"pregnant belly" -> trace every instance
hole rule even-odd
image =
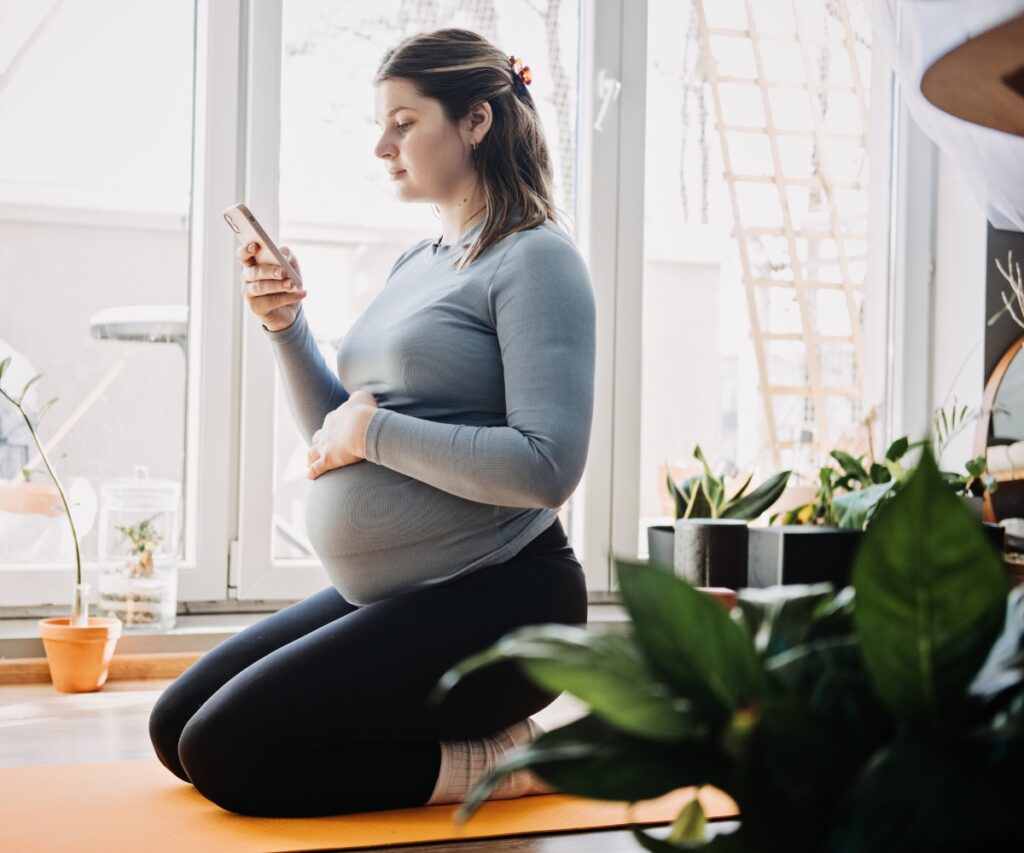
[[[494,507],[460,498],[385,467],[364,461],[327,472],[312,482],[307,503],[307,531],[311,544],[322,559],[372,553],[379,556],[411,550],[419,551],[431,545],[473,539],[483,548],[493,548],[493,515]]]

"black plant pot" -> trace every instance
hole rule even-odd
[[[659,562],[669,567],[674,567],[674,545],[675,535],[674,526],[666,525],[655,525],[648,528],[648,536],[649,558],[650,562]]]
[[[747,584],[752,587],[764,587],[781,584],[806,584],[830,581],[837,590],[849,584],[854,560],[863,534],[859,531],[816,525],[783,525],[768,527],[753,527],[749,528],[748,567]]]
[[[983,522],[986,537],[997,553],[1001,555],[1005,546],[1005,537],[1006,529],[1001,525],[989,522]]]
[[[681,519],[676,522],[674,567],[676,575],[700,587],[724,587],[735,591],[747,584],[748,541],[748,526],[746,521],[733,519]]]
[[[784,525],[775,527],[749,528],[749,541],[747,586],[763,587],[780,584],[831,582],[836,589],[850,584],[854,560],[864,532],[817,525]],[[1002,554],[1006,530],[1002,526],[985,522],[983,526],[985,536],[997,553]]]

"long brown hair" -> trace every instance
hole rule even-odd
[[[493,124],[476,149],[474,164],[481,180],[485,202],[485,224],[469,253],[458,262],[459,269],[469,264],[493,244],[516,231],[531,229],[549,219],[562,225],[553,201],[551,162],[540,119],[528,88],[514,72],[508,56],[480,35],[466,29],[448,28],[411,36],[385,54],[373,80],[374,85],[389,78],[407,78],[423,96],[439,100],[449,121],[455,123],[465,117],[473,106],[483,101],[490,102]],[[522,212],[522,219],[512,221],[517,212]]]

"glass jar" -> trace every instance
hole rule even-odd
[[[101,566],[98,611],[101,616],[114,616],[121,620],[125,630],[165,630],[174,627],[176,621],[179,527],[180,484],[174,481],[150,479],[144,466],[136,466],[134,477],[108,479],[101,483],[98,540],[98,556]]]

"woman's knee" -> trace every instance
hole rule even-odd
[[[172,692],[168,689],[159,696],[150,713],[148,723],[149,736],[155,752],[160,762],[179,778],[188,783],[190,780],[180,761],[178,754],[178,746],[181,733],[190,718],[190,709],[184,709],[180,702],[176,701]]]
[[[232,735],[232,728],[220,713],[205,707],[190,718],[181,731],[177,744],[177,758],[191,782],[203,796],[223,808],[240,814],[244,813],[240,795],[244,789],[246,777],[251,775]]]

